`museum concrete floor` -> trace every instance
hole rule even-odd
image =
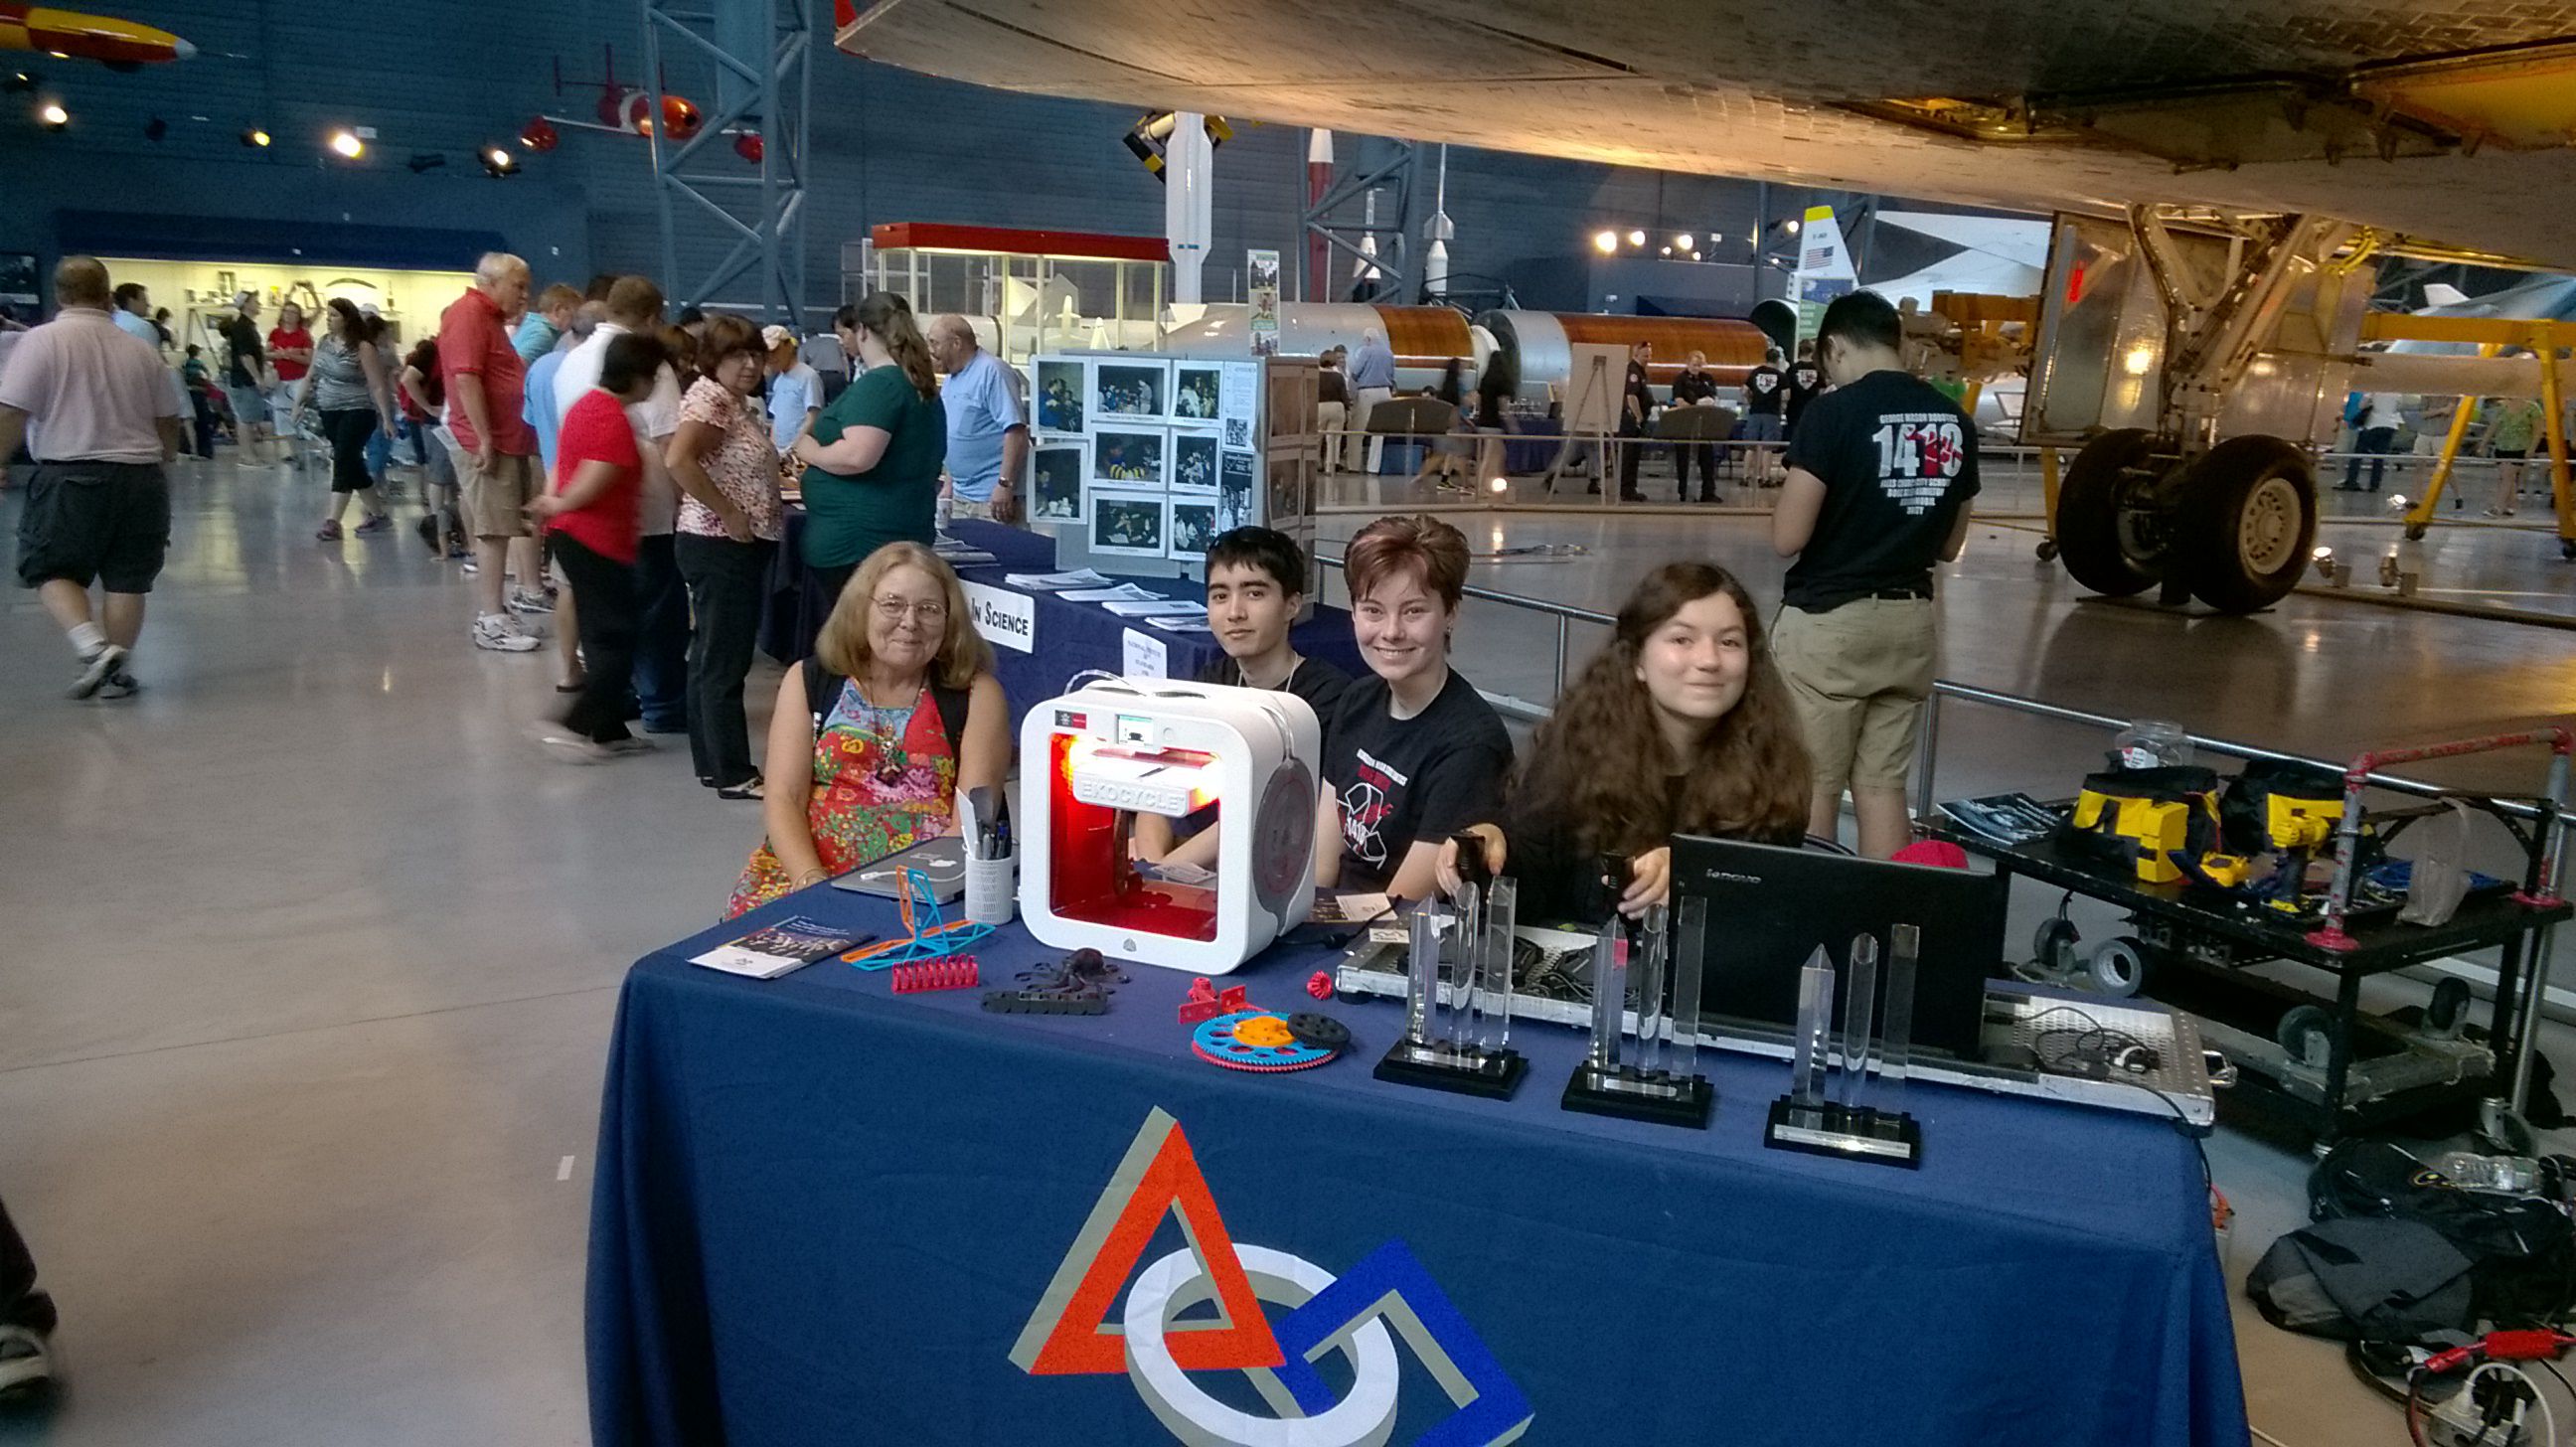
[[[321,471],[180,465],[176,546],[136,666],[148,691],[127,703],[67,703],[68,653],[28,593],[0,607],[0,1187],[62,1307],[67,1396],[50,1416],[0,1418],[0,1440],[85,1447],[584,1442],[580,1291],[598,1085],[619,979],[636,955],[712,920],[759,828],[756,806],[718,802],[691,780],[683,747],[607,768],[567,769],[543,756],[526,730],[554,701],[549,655],[503,656],[467,646],[468,584],[407,533],[316,544]],[[2264,617],[2224,620],[2093,601],[2031,556],[2026,522],[1982,524],[1942,586],[1947,678],[2107,714],[2169,716],[2207,733],[2339,758],[2366,744],[2474,734],[2576,709],[2576,637],[2559,630],[2298,596]],[[1479,563],[1477,584],[1601,610],[1655,562],[1707,555],[1741,571],[1768,606],[1780,572],[1753,517],[1456,512],[1476,547],[1580,543],[1577,558]],[[2302,1447],[2404,1440],[2398,1415],[2353,1381],[2332,1348],[2274,1331],[2245,1309],[2238,1325],[2252,1418],[2264,1440]],[[2061,787],[2104,743],[2092,730],[1961,711],[1943,730],[1942,791]],[[2470,525],[2436,532],[2425,586],[2564,612],[2576,575],[2539,531]],[[2233,1279],[2300,1216],[2305,1157],[2223,1128],[2208,1146],[2217,1180],[2239,1212],[2227,1253]],[[1461,670],[1495,692],[1544,699],[1553,669],[1553,622],[1472,603],[1458,636]],[[2481,787],[2531,787],[2536,759],[2442,776]],[[2395,534],[2361,521],[2328,529],[2336,547],[2373,557]],[[1404,485],[1343,480],[1336,504],[1406,501]],[[1336,509],[1321,524],[1329,553],[1367,514]],[[0,494],[0,525],[14,530],[21,493]],[[2549,1026],[2545,1043],[2576,1064],[2566,1029]],[[1574,628],[1577,662],[1599,634]]]

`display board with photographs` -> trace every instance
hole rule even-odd
[[[1142,363],[1101,359],[1093,365],[1092,426],[1109,425],[1131,420],[1162,420],[1169,416],[1171,369],[1166,362]]]
[[[1088,449],[1084,438],[1041,438],[1033,452],[1032,465],[1033,481],[1031,509],[1033,519],[1045,521],[1080,521],[1085,475],[1088,464]]]
[[[1287,533],[1312,557],[1316,476],[1313,465],[1315,364],[1306,358],[1169,358],[1121,352],[1034,358],[1036,437],[1032,460],[1031,517],[1059,536],[1059,566],[1078,566],[1088,557],[1199,564],[1214,536],[1234,527],[1265,524]]]

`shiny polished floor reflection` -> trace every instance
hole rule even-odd
[[[549,659],[470,649],[468,583],[406,533],[317,544],[321,473],[186,463],[178,471],[178,539],[136,666],[148,691],[125,704],[67,703],[68,652],[29,594],[11,591],[0,615],[0,1185],[62,1303],[71,1395],[44,1426],[0,1418],[0,1441],[111,1447],[584,1442],[580,1286],[598,1081],[618,980],[630,959],[714,917],[759,828],[754,806],[718,802],[691,780],[684,748],[590,769],[543,757],[527,728],[555,703]],[[2563,634],[2300,600],[2257,620],[2195,619],[2080,601],[2061,575],[2031,564],[2024,535],[1983,528],[1944,591],[1950,676],[2113,714],[2158,713],[2218,733],[2333,753],[2562,713],[2576,702],[2576,655]],[[1652,563],[1708,555],[1741,570],[1768,606],[1780,572],[1753,520],[1463,516],[1478,548],[1577,541],[1593,551],[1564,563],[1480,562],[1479,584],[1605,609]],[[2390,1438],[2395,1418],[2348,1381],[2334,1356],[2246,1317],[2242,1328],[2256,1423],[2294,1446]],[[2079,766],[2102,741],[1985,720],[1946,734],[1944,788],[2006,787]],[[2235,1271],[2297,1218],[2301,1159],[2222,1132],[2211,1155],[2240,1209]],[[1461,668],[1484,687],[1544,698],[1552,674],[1553,624],[1474,604],[1460,627]],[[14,528],[20,494],[0,493],[0,528]],[[1323,533],[1344,538],[1360,519],[1334,514]],[[1599,633],[1574,630],[1578,665]]]

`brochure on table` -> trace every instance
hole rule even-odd
[[[1032,526],[1056,537],[1058,570],[1090,568],[1126,575],[1201,577],[1208,541],[1232,527],[1256,522],[1289,534],[1312,560],[1316,495],[1316,363],[1311,357],[1211,358],[1128,352],[1047,354],[1033,359],[1035,413],[1030,510]]]

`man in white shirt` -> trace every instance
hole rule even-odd
[[[625,408],[644,468],[639,490],[639,544],[635,569],[637,628],[633,682],[646,733],[686,733],[687,597],[673,554],[679,489],[666,468],[665,453],[679,422],[681,395],[674,370],[664,365],[648,398]],[[583,395],[597,386],[609,340],[628,331],[653,329],[660,324],[665,299],[657,285],[641,275],[620,276],[606,294],[606,317],[586,340],[566,354],[555,376],[555,407],[558,423]]]
[[[2372,459],[2372,471],[2367,490],[2374,493],[2380,490],[2387,467],[2386,458],[2394,449],[2395,435],[2403,422],[2401,394],[2388,393],[2367,394],[2355,423],[2356,442],[2345,478],[2336,490],[2359,491],[2359,474],[2364,456]]]
[[[784,326],[773,324],[763,328],[762,339],[768,349],[767,368],[771,379],[768,405],[773,427],[773,444],[783,453],[790,452],[797,437],[811,427],[823,403],[821,377],[815,368],[803,360],[796,336]]]
[[[153,347],[156,358],[161,357],[161,333],[151,319],[151,306],[147,289],[143,284],[130,282],[115,286],[111,318],[121,330]],[[164,358],[170,386],[179,403],[181,416],[186,417],[191,409],[184,384],[175,368],[168,367]]]
[[[112,297],[107,269],[93,257],[65,256],[55,271],[56,319],[21,336],[0,373],[0,460],[12,456],[32,423],[30,449],[35,461],[19,525],[18,575],[63,630],[81,662],[70,695],[128,697],[138,688],[125,666],[142,628],[146,599],[165,559],[172,524],[165,463],[178,454],[181,405],[156,348],[122,332],[111,318]],[[104,627],[92,618],[92,583],[104,589]]]

